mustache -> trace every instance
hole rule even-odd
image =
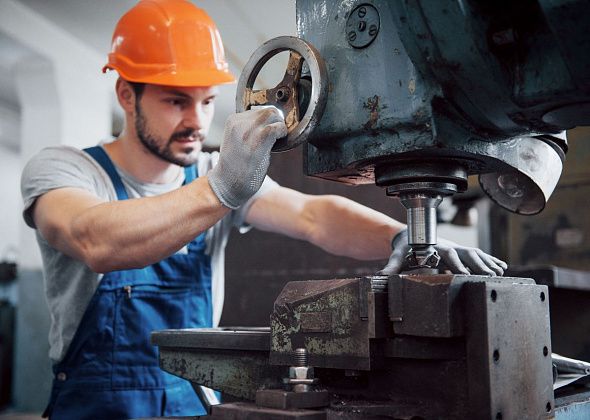
[[[201,142],[205,140],[205,136],[197,131],[193,129],[185,129],[185,130],[172,134],[170,138],[170,142],[180,139],[188,138],[192,137]]]

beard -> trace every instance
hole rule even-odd
[[[196,150],[193,146],[187,146],[182,151],[184,155],[175,155],[172,149],[172,145],[176,140],[186,138],[193,136],[199,141],[203,141],[204,137],[195,130],[191,128],[186,129],[172,134],[168,140],[164,141],[152,133],[148,127],[147,120],[142,111],[141,106],[137,102],[136,111],[135,127],[138,138],[147,150],[161,159],[178,166],[187,167],[195,164],[198,159],[198,155],[200,150]]]

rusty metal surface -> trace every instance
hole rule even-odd
[[[386,304],[387,294],[383,292],[372,292],[362,293],[361,278],[317,281],[290,282],[276,299],[271,319],[271,345],[270,364],[287,365],[291,363],[293,351],[300,347],[308,349],[310,365],[334,368],[367,370],[380,363],[381,356],[373,353],[371,339],[380,334],[387,334],[387,330],[380,325],[386,321]],[[365,282],[370,282],[370,278],[365,278]]]
[[[254,400],[256,391],[259,387],[278,388],[282,387],[282,378],[287,375],[287,368],[269,365],[268,360],[270,332],[266,331],[243,331],[237,330],[219,331],[219,329],[191,329],[187,330],[170,330],[152,333],[152,342],[159,346],[161,369],[190,381],[195,385],[201,385],[221,391],[225,394],[241,399]]]

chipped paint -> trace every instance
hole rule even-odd
[[[375,128],[378,122],[379,116],[381,109],[379,102],[380,102],[380,98],[377,94],[372,97],[369,97],[365,103],[363,104],[363,108],[369,110],[369,119],[363,126],[366,130],[370,130]]]
[[[414,94],[416,90],[416,83],[415,79],[410,79],[408,85],[408,90],[411,95],[415,95]]]

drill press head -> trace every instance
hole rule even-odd
[[[242,111],[253,105],[271,104],[284,109],[290,136],[277,142],[273,151],[283,151],[302,143],[304,150],[304,170],[308,175],[349,184],[373,183],[386,189],[388,195],[399,198],[408,211],[409,266],[435,266],[438,259],[433,247],[436,243],[436,209],[443,198],[465,190],[468,175],[479,175],[481,187],[498,205],[516,213],[530,215],[541,212],[560,178],[568,143],[559,134],[575,125],[590,125],[590,55],[584,53],[590,45],[590,32],[564,30],[563,10],[556,5],[527,2],[516,8],[506,8],[503,2],[406,2],[379,0],[369,3],[332,0],[297,0],[298,37],[278,37],[262,45],[247,64],[238,85],[237,110]],[[276,88],[261,91],[251,90],[258,71],[272,55],[285,50],[291,51],[285,76]],[[569,27],[583,27],[579,17],[588,14],[590,5],[581,1],[571,3]],[[283,92],[290,92],[286,101]]]
[[[531,215],[543,210],[560,176],[568,145],[560,133],[574,125],[590,125],[590,114],[575,110],[574,102],[590,110],[590,85],[588,72],[577,71],[590,66],[590,60],[583,52],[568,48],[570,66],[566,66],[557,45],[590,44],[590,34],[574,34],[553,30],[554,10],[525,10],[529,5],[510,12],[500,5],[481,6],[476,2],[446,1],[442,3],[374,1],[370,4],[322,0],[322,8],[314,0],[297,0],[298,35],[315,46],[327,64],[328,91],[324,111],[318,124],[304,144],[304,166],[308,175],[350,184],[374,183],[386,189],[387,195],[398,197],[407,210],[409,243],[413,250],[408,256],[410,266],[435,266],[438,259],[432,247],[436,242],[436,208],[443,198],[465,190],[468,175],[478,175],[483,190],[499,205],[516,213]],[[559,63],[561,85],[557,86],[546,68],[538,64],[544,62]],[[539,33],[546,34],[544,48],[539,43]],[[576,7],[589,8],[580,2]]]

